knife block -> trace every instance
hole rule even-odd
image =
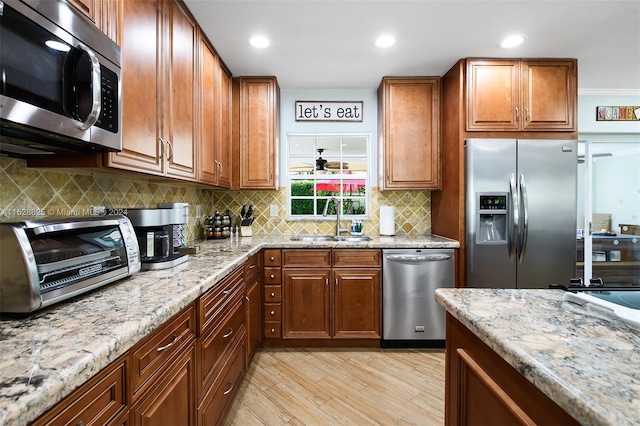
[[[252,235],[252,231],[251,226],[240,226],[240,230],[239,232],[241,237],[251,237]]]

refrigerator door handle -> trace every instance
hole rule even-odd
[[[518,231],[519,216],[518,205],[519,207],[518,194],[516,186],[515,175],[512,173],[510,180],[511,204],[510,212],[511,212],[509,220],[512,222],[507,225],[507,239],[509,258],[511,263],[515,262],[516,255]]]
[[[521,209],[523,216],[523,221],[522,234],[520,248],[519,259],[519,263],[522,264],[523,263],[526,251],[528,235],[528,199],[524,176],[522,173],[520,176],[519,183],[521,207]]]

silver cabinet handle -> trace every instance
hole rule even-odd
[[[225,339],[232,335],[234,331],[232,328],[229,328],[229,331],[225,334],[223,336],[224,340]]]
[[[165,345],[158,348],[157,347],[157,352],[161,352],[173,346],[179,339],[179,338],[175,333],[173,336],[173,340],[169,343]]]
[[[171,160],[173,156],[174,151],[173,147],[172,142],[168,140],[167,143],[168,147],[170,148],[170,152],[168,158],[167,156],[167,160]]]
[[[275,311],[273,310],[271,310],[270,313],[270,315],[274,316],[275,315]]]
[[[229,287],[227,290],[226,288],[223,292],[224,295],[226,295],[230,293],[231,293],[231,289]]]
[[[231,381],[230,383],[229,381],[230,387],[222,393],[224,394],[222,395],[227,395],[232,391],[234,387],[234,383]]]
[[[275,259],[272,255],[270,258],[270,261],[274,261]]]
[[[251,264],[249,267],[249,269],[253,269],[257,266],[255,264]]]
[[[271,292],[270,295],[271,297],[275,297],[275,292]]]
[[[275,278],[275,275],[274,274],[270,274],[270,278],[273,279]]]
[[[525,120],[526,122],[530,122],[530,116],[528,107],[525,107]]]
[[[520,117],[519,112],[519,108],[517,107],[515,107],[516,117],[516,122],[519,122]]]
[[[273,328],[272,327],[270,331],[273,335],[275,333],[275,329]]]

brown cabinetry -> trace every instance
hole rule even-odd
[[[283,339],[379,339],[381,327],[381,310],[380,251],[373,249],[356,250],[348,249],[304,249],[300,250],[283,250],[282,285],[282,335]]]
[[[279,103],[279,87],[275,77],[239,77],[233,79],[233,139],[234,147],[239,163],[237,169],[237,189],[277,189],[278,177]]]
[[[380,180],[379,185],[381,190],[431,190],[440,189],[440,77],[384,77],[378,91],[378,123]]]
[[[445,425],[499,424],[522,425],[578,425],[576,421],[470,331],[455,318],[447,313],[446,335]]]
[[[126,397],[126,356],[123,356],[102,371],[67,397],[53,409],[48,412],[33,423],[33,426],[52,425],[75,425],[82,424],[121,425],[125,423],[129,412]]]
[[[264,286],[263,297],[264,332],[263,335],[265,339],[282,338],[282,281],[281,260],[282,252],[278,249],[266,249],[263,253],[263,282]]]
[[[255,254],[245,263],[244,272],[244,276],[246,285],[245,300],[245,320],[247,333],[246,342],[246,367],[248,368],[253,356],[261,341],[262,335],[262,300],[261,296],[262,290],[260,284],[260,272],[261,258],[260,254]]]
[[[199,138],[199,159],[198,178],[200,182],[227,188],[231,187],[231,91],[230,76],[213,47],[203,34],[200,34],[199,62],[200,89]]]
[[[122,12],[122,83],[122,124],[123,148],[121,152],[106,154],[106,166],[156,175],[192,180],[196,178],[195,148],[196,122],[195,118],[197,81],[196,70],[197,23],[180,0],[159,0],[155,2],[123,1]]]
[[[575,59],[560,60],[528,59],[524,60],[496,59],[468,59],[467,63],[466,84],[466,106],[467,116],[466,125],[468,131],[576,131],[577,67]]]

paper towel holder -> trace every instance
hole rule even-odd
[[[395,235],[395,206],[380,205],[380,225],[379,234],[391,236]]]

